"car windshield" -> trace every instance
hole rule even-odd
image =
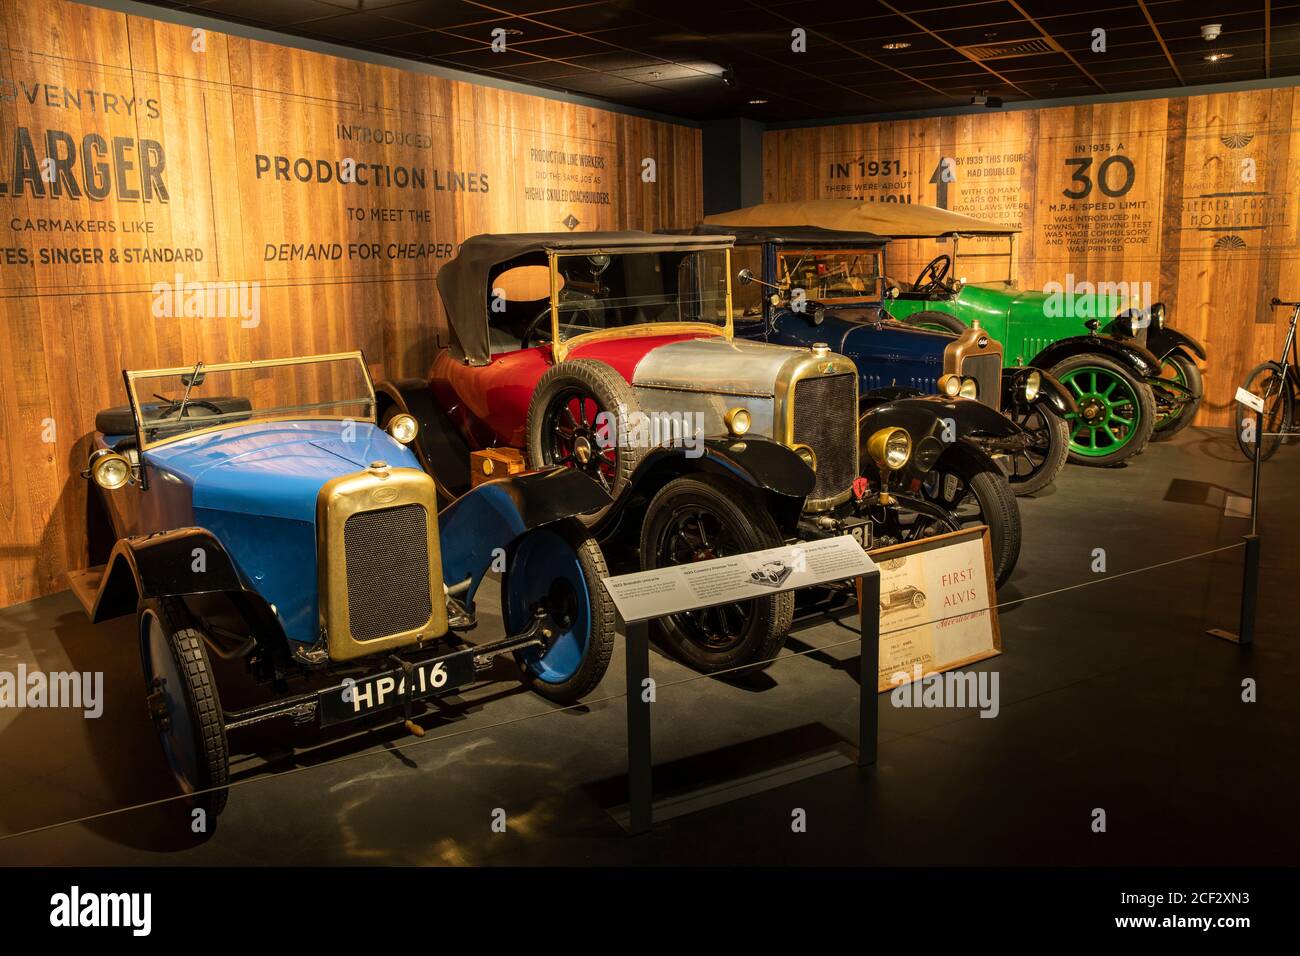
[[[655,323],[694,322],[723,327],[727,324],[728,275],[726,249],[641,252],[611,255],[564,255],[557,257],[558,283],[558,323],[561,340],[591,332],[642,326]]]
[[[375,401],[370,377],[359,352],[337,355],[207,365],[201,362],[189,367],[127,373],[131,402],[147,446],[176,438],[195,430],[248,422],[312,419],[375,421]]]
[[[850,299],[878,299],[880,292],[880,253],[875,250],[817,250],[784,250],[778,254],[777,273],[778,284],[787,290],[802,289],[807,299],[823,302]]]

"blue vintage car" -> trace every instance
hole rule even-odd
[[[876,409],[878,417],[900,407],[949,409],[959,435],[1001,461],[1013,491],[1024,495],[1050,485],[1065,463],[1068,450],[1066,415],[1078,409],[1068,391],[1050,375],[1032,367],[1004,367],[1001,345],[975,328],[960,335],[908,327],[891,319],[885,304],[884,270],[887,239],[875,235],[809,227],[758,228],[708,224],[696,228],[698,233],[728,233],[736,236],[735,264],[746,273],[735,305],[748,321],[738,320],[736,331],[749,337],[788,344],[824,342],[853,359],[859,370],[862,411]],[[908,400],[924,396],[925,406]]]
[[[887,240],[873,234],[798,227],[733,226],[724,223],[699,225],[695,233],[735,235],[733,258],[739,281],[733,307],[737,335],[783,345],[826,346],[851,358],[858,368],[862,441],[890,425],[907,429],[917,452],[909,466],[908,487],[956,515],[963,526],[987,523],[997,583],[1007,580],[1020,551],[1020,517],[1013,495],[1030,493],[1048,485],[1064,465],[1068,451],[1068,432],[1064,418],[1075,406],[1066,391],[1047,374],[1028,368],[1004,369],[1001,346],[975,328],[962,335],[909,328],[893,320],[883,306],[883,262]]]
[[[227,802],[229,732],[280,717],[325,726],[396,709],[412,733],[424,733],[414,718],[422,700],[472,684],[502,654],[516,657],[524,683],[549,700],[572,703],[600,682],[612,653],[614,608],[600,580],[607,574],[603,555],[576,516],[608,505],[608,497],[591,479],[571,470],[528,473],[480,484],[437,512],[435,485],[408,446],[420,427],[411,414],[394,416],[383,430],[376,423],[376,394],[363,356],[355,353],[124,372],[129,404],[99,413],[86,475],[101,491],[103,528],[91,527],[92,549],[103,562],[70,578],[92,621],[136,614],[148,707],[179,787],[215,816]],[[506,637],[470,646],[458,636],[475,625],[475,597],[488,571],[500,572]],[[251,702],[224,709],[211,661],[243,661],[253,679]]]

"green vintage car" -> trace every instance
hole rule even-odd
[[[1007,361],[1048,370],[1072,391],[1081,411],[1071,418],[1070,460],[1084,464],[1111,465],[1141,453],[1149,440],[1168,439],[1192,422],[1204,392],[1197,360],[1206,358],[1202,344],[1168,325],[1163,303],[1144,305],[1141,290],[1120,282],[1113,285],[1082,283],[1039,291],[1017,289],[1012,272],[1015,230],[939,208],[903,203],[862,203],[846,199],[763,204],[726,214],[731,224],[755,223],[816,226],[828,229],[867,231],[894,239],[934,240],[945,247],[909,282],[898,276],[889,278],[889,314],[907,324],[959,333],[976,324],[1004,345]],[[981,275],[1006,275],[994,281],[965,282],[961,267],[978,269]],[[990,237],[996,245],[993,252],[985,240],[959,262],[959,246]]]

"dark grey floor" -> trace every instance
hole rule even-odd
[[[1262,499],[1264,548],[1258,642],[1248,649],[1205,636],[1207,626],[1234,627],[1242,549],[1026,601],[1002,612],[1003,655],[976,667],[999,672],[1002,703],[997,719],[979,719],[973,711],[896,709],[882,696],[880,762],[871,773],[844,768],[661,824],[647,837],[627,839],[604,809],[620,802],[625,768],[623,701],[595,701],[585,711],[561,712],[506,680],[467,696],[444,718],[430,718],[423,741],[387,728],[333,741],[312,752],[287,749],[284,736],[262,733],[253,742],[216,833],[197,841],[180,807],[152,807],[59,826],[50,825],[169,795],[170,783],[142,705],[137,651],[128,619],[91,628],[66,592],[0,613],[0,668],[105,670],[108,705],[97,722],[66,711],[0,711],[0,864],[614,864],[625,863],[1082,864],[1295,863],[1300,857],[1294,795],[1300,791],[1300,652],[1293,623],[1300,549],[1294,546],[1300,450],[1285,447],[1265,468]],[[1049,495],[1021,502],[1026,539],[1018,570],[999,596],[1003,601],[1094,581],[1092,549],[1105,548],[1111,575],[1233,543],[1246,531],[1246,521],[1224,516],[1225,494],[1249,495],[1249,469],[1223,432],[1192,430],[1117,470],[1068,468]],[[703,679],[659,654],[651,662],[660,690],[654,711],[656,783],[669,788],[701,784],[857,737],[852,619],[822,620],[794,635],[791,649],[827,649],[783,660],[748,686]],[[622,656],[618,653],[598,697],[622,692]],[[1241,702],[1242,680],[1257,681],[1258,703]],[[1091,831],[1093,809],[1106,810],[1107,832]],[[794,809],[807,812],[807,832],[790,829]],[[492,832],[493,812],[506,811],[507,833]],[[299,733],[288,739],[303,748],[319,738]]]

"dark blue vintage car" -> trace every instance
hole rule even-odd
[[[888,311],[884,275],[887,239],[876,235],[808,227],[751,227],[705,224],[694,231],[703,234],[729,233],[737,238],[733,262],[743,272],[736,300],[738,335],[795,346],[823,342],[852,359],[859,369],[861,410],[878,420],[904,408],[929,411],[954,420],[956,436],[977,445],[1000,462],[1013,491],[1020,496],[1042,489],[1054,480],[1068,456],[1068,427],[1064,416],[1078,409],[1068,391],[1048,373],[1032,367],[1005,367],[1001,345],[975,327],[960,334],[913,328],[893,320]]]
[[[883,269],[886,240],[879,236],[806,227],[773,228],[700,225],[695,233],[735,235],[733,262],[739,276],[733,309],[738,336],[785,345],[824,345],[851,358],[859,370],[861,440],[889,426],[906,428],[919,452],[910,464],[910,488],[957,515],[963,525],[988,524],[996,581],[1002,584],[1013,570],[1020,550],[1020,518],[1013,494],[1028,494],[1047,486],[1065,464],[1069,437],[1064,418],[1074,405],[1070,396],[1048,375],[1032,368],[1004,369],[1001,346],[975,328],[962,335],[909,328],[893,320],[884,307]]]
[[[276,718],[330,725],[396,709],[412,734],[424,733],[413,719],[423,700],[476,682],[497,656],[514,655],[526,685],[548,699],[571,703],[592,691],[607,669],[613,642],[613,606],[600,581],[607,573],[603,555],[576,516],[606,506],[609,497],[590,479],[569,469],[522,474],[478,485],[438,512],[434,483],[408,446],[420,427],[411,414],[395,415],[382,430],[376,423],[375,389],[361,353],[232,363],[124,373],[129,404],[99,413],[86,475],[101,489],[103,537],[92,527],[92,558],[104,563],[70,577],[93,622],[136,614],[148,706],[177,784],[214,815],[225,806],[230,732]],[[457,636],[475,625],[475,597],[488,571],[500,572],[506,637],[470,645]],[[212,660],[244,663],[253,680],[237,694],[239,709],[224,708]]]

